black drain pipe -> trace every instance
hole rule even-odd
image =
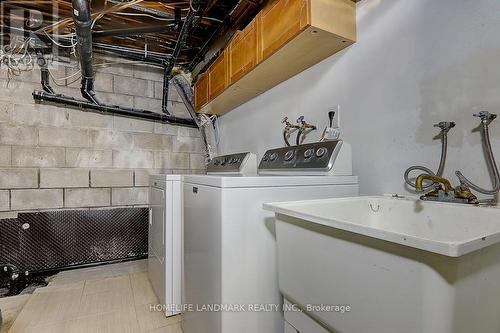
[[[104,113],[108,113],[157,121],[171,124],[181,126],[198,128],[197,123],[192,119],[183,118],[172,116],[167,113],[158,113],[150,111],[123,107],[112,105],[104,105],[99,103],[95,96],[92,63],[92,20],[90,10],[90,4],[88,0],[72,0],[73,10],[73,16],[75,24],[78,48],[79,52],[82,75],[82,83],[81,90],[82,96],[87,100],[81,100],[67,96],[53,93],[52,89],[47,89],[48,82],[48,78],[42,74],[42,85],[46,91],[33,91],[33,98],[38,101],[46,101]]]
[[[155,112],[122,107],[118,106],[97,104],[84,100],[79,100],[69,96],[52,94],[41,91],[33,91],[33,99],[40,101],[44,101],[62,104],[82,109],[86,109],[96,111],[102,113],[107,113],[152,120],[179,126],[199,128],[194,120],[186,118],[182,118]]]
[[[81,67],[82,76],[81,85],[81,93],[84,98],[95,104],[99,104],[95,96],[92,61],[92,34],[91,30],[92,26],[92,21],[90,7],[90,2],[87,0],[72,0],[73,10],[73,17],[75,25],[77,41]]]
[[[168,95],[170,79],[172,78],[172,71],[188,36],[188,33],[191,27],[194,20],[196,14],[201,8],[201,0],[192,0],[189,11],[185,19],[178,37],[174,50],[170,58],[166,61],[164,69],[163,95],[162,104],[162,108],[163,112],[168,114]]]

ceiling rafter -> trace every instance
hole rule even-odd
[[[151,52],[157,54],[164,54],[166,59],[170,56],[177,42],[183,22],[190,9],[190,0],[91,0],[92,14],[95,21],[93,26],[94,42],[101,45],[108,45],[112,51],[112,46],[119,46],[120,50],[129,49],[135,52]],[[219,31],[222,22],[234,29],[243,28],[240,25],[251,20],[257,13],[260,7],[267,0],[201,0],[203,10],[196,14],[192,25],[178,57],[177,64],[192,64],[199,56],[200,50],[206,49],[207,41],[211,42],[215,32]],[[18,27],[24,23],[24,29],[32,32],[46,34],[64,45],[71,45],[71,36],[74,32],[71,0],[3,0],[2,5],[2,11],[0,15],[3,27],[11,25]],[[19,13],[21,8],[27,11],[37,11],[41,13],[42,22],[34,22],[35,17],[40,19],[40,15],[27,15],[15,18],[12,13]],[[228,13],[240,2],[245,4],[235,11],[228,21]],[[181,23],[176,18],[176,12],[180,13]],[[161,25],[165,25],[165,29],[160,28]]]

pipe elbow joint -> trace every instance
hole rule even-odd
[[[101,105],[95,96],[95,92],[92,90],[87,90],[81,89],[82,96],[89,101],[94,104],[99,105]]]
[[[97,105],[99,105],[100,104],[95,96],[94,85],[93,78],[87,77],[83,77],[81,83],[81,93],[84,98]]]

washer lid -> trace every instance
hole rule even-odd
[[[203,185],[224,188],[241,188],[264,187],[304,186],[333,185],[349,185],[358,184],[358,176],[256,176],[252,177],[244,176],[230,176],[208,175],[186,175],[183,179],[184,183],[188,183],[196,185]]]

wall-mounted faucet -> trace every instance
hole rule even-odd
[[[418,166],[409,168],[405,174],[405,179],[408,184],[408,173],[412,170],[419,170],[427,172],[418,176],[414,186],[416,190],[422,192],[432,186],[434,189],[419,197],[424,200],[461,203],[476,204],[480,203],[477,197],[472,193],[471,189],[484,194],[494,195],[500,191],[500,176],[493,154],[489,136],[489,131],[488,126],[497,116],[486,111],[481,111],[473,116],[480,118],[482,132],[483,142],[486,149],[488,166],[494,177],[493,190],[488,190],[478,186],[469,181],[460,171],[455,171],[460,183],[457,187],[453,188],[450,181],[438,175],[431,174],[427,168]],[[423,182],[427,180],[433,183],[424,187]],[[446,156],[445,148],[443,148],[442,159],[443,164],[443,155]],[[443,171],[440,163],[440,169],[438,173]]]
[[[500,176],[493,153],[489,136],[489,130],[488,126],[497,116],[496,114],[492,114],[486,111],[482,111],[477,114],[474,114],[474,117],[480,118],[481,124],[480,124],[482,132],[483,142],[486,150],[488,166],[494,177],[492,190],[488,190],[474,184],[465,177],[458,169],[455,173],[459,180],[461,184],[471,188],[472,189],[483,194],[494,195],[499,192],[500,188]]]
[[[439,136],[440,135],[442,143],[441,156],[439,166],[437,172],[435,173],[427,167],[418,165],[412,166],[405,171],[404,176],[405,181],[407,185],[411,187],[416,188],[415,182],[410,179],[410,173],[413,171],[422,171],[427,174],[439,177],[443,175],[447,154],[447,136],[449,131],[455,126],[455,122],[443,121],[433,125],[441,129]],[[423,185],[423,190],[427,189],[436,184],[433,182],[427,185]]]

